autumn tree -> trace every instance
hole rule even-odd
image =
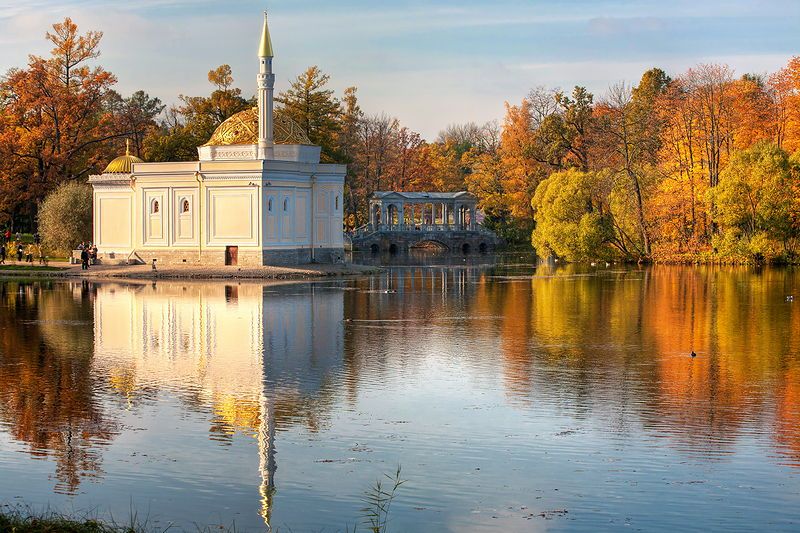
[[[598,144],[605,145],[607,158],[604,166],[613,170],[619,185],[627,192],[625,196],[630,198],[634,210],[632,214],[636,221],[643,260],[651,257],[651,241],[648,223],[645,219],[645,194],[654,173],[651,164],[655,162],[659,144],[660,124],[651,104],[658,95],[643,97],[643,91],[638,91],[639,99],[634,100],[630,87],[621,83],[611,87],[607,95],[598,106],[597,126],[602,140]]]
[[[728,65],[702,64],[688,71],[683,77],[683,82],[689,94],[689,101],[695,116],[700,140],[705,157],[709,187],[715,187],[718,183],[722,166],[733,147],[734,134],[733,107],[734,102],[733,87],[733,74]]]
[[[593,95],[583,87],[576,86],[570,96],[560,91],[555,92],[553,96],[556,103],[557,112],[548,115],[543,117],[537,131],[538,149],[535,153],[538,160],[555,168],[564,168],[573,166],[583,171],[588,171],[590,164],[590,157],[591,137],[593,129]],[[526,104],[530,110],[530,101]]]
[[[85,178],[102,164],[101,146],[105,141],[128,134],[113,127],[103,105],[115,80],[114,76],[99,66],[90,66],[91,61],[98,57],[102,32],[92,31],[80,35],[77,26],[69,17],[62,22],[54,24],[46,36],[53,46],[49,57],[30,56],[27,68],[9,70],[0,82],[0,105],[2,112],[0,123],[0,207],[2,218],[30,228],[35,218],[37,202],[61,183]]]
[[[771,127],[770,131],[772,140],[780,147],[790,152],[800,151],[800,55],[789,60],[787,66],[769,76],[767,81],[771,107]]]
[[[209,96],[179,96],[180,104],[168,109],[158,129],[147,135],[143,142],[144,156],[147,161],[188,161],[197,159],[197,148],[208,141],[218,126],[229,117],[256,105],[254,100],[243,97],[240,89],[233,86],[234,80],[230,65],[222,65],[207,73],[208,81],[215,87]]]
[[[535,133],[531,104],[526,98],[518,106],[506,104],[506,112],[500,137],[500,144],[497,152],[504,178],[503,188],[504,202],[510,216],[518,220],[531,220],[533,215],[530,202],[538,184],[544,176],[539,159],[535,156],[537,131]]]
[[[357,213],[359,206],[362,202],[366,205],[364,192],[357,180],[358,176],[355,166],[354,161],[358,148],[358,139],[360,122],[363,116],[363,112],[359,106],[356,87],[347,87],[344,92],[341,105],[340,126],[337,136],[336,150],[341,158],[341,162],[347,163],[347,173],[345,177],[343,210],[344,214],[344,223],[346,227],[353,228],[357,226]]]
[[[739,150],[745,149],[763,140],[767,140],[771,137],[770,132],[770,122],[773,118],[771,108],[772,104],[768,91],[767,81],[761,75],[745,74],[732,83],[733,101],[732,105],[734,149]]]
[[[124,99],[118,92],[111,90],[108,95],[106,105],[113,118],[112,123],[117,131],[131,141],[131,150],[134,155],[142,158],[144,138],[158,128],[157,117],[164,111],[165,107],[159,98],[151,97],[145,92],[141,90],[135,92],[130,96]],[[124,143],[120,143],[112,153],[118,155]]]

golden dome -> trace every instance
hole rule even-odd
[[[126,154],[116,158],[109,163],[103,173],[123,173],[128,174],[132,173],[133,167],[133,163],[142,163],[143,160],[135,156],[130,155],[129,148],[129,141],[126,140]]]
[[[258,144],[258,107],[251,108],[234,114],[219,125],[205,146],[213,145],[218,146],[225,145]],[[273,115],[273,135],[275,144],[312,144],[305,131],[293,120],[281,112],[276,110]]]

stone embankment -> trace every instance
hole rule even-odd
[[[49,266],[56,269],[40,270],[36,268],[7,270],[0,267],[0,276],[84,279],[125,279],[158,280],[183,279],[208,280],[242,279],[261,280],[315,279],[337,276],[350,276],[377,273],[381,268],[350,264],[314,264],[291,266],[231,266],[215,265],[211,266],[183,265],[169,265],[159,266],[154,270],[151,265],[95,265],[86,270],[81,270],[80,265],[50,262]]]

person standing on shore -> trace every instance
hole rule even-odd
[[[89,266],[89,255],[88,251],[84,247],[81,251],[81,269],[84,270],[88,270]]]
[[[6,246],[5,244],[1,245],[0,246],[0,264],[5,264],[6,257],[7,253]]]
[[[17,241],[16,253],[17,257],[17,261],[20,262],[22,261],[24,252],[24,248],[21,242]]]

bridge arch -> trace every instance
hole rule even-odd
[[[450,247],[442,241],[434,239],[423,239],[411,245],[410,248],[415,249],[420,249],[440,251],[449,251]]]

